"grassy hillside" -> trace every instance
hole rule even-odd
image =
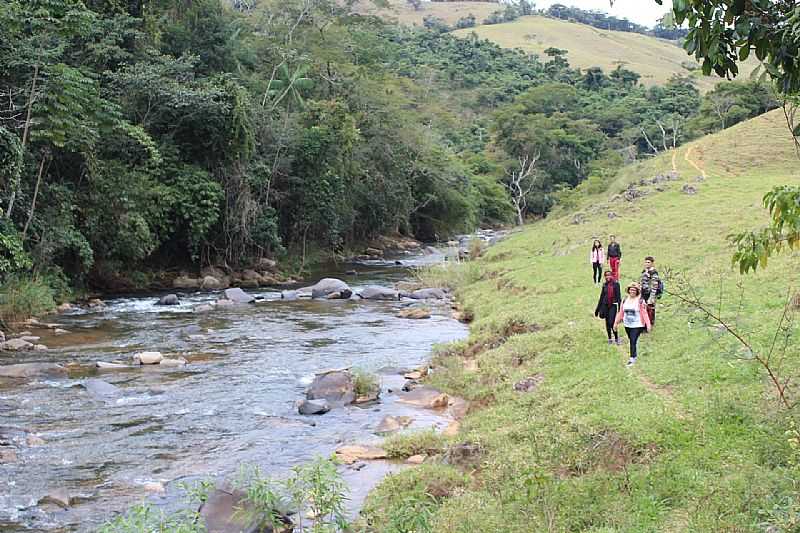
[[[369,509],[377,531],[409,531],[410,520],[418,532],[533,531],[798,531],[798,450],[790,445],[793,414],[781,409],[764,373],[732,339],[669,294],[659,302],[657,329],[641,341],[639,363],[626,369],[627,347],[607,346],[602,322],[592,316],[600,289],[592,285],[587,255],[593,238],[615,233],[623,244],[622,282],[637,279],[645,254],[655,255],[661,274],[672,271],[666,290],[679,290],[678,272],[690,279],[703,298],[722,306],[725,317],[737,323],[758,352],[770,347],[788,293],[797,289],[796,257],[786,253],[770,263],[768,270],[742,277],[731,268],[726,235],[766,221],[759,199],[773,185],[798,182],[800,168],[780,114],[776,111],[627,169],[606,193],[585,199],[579,210],[585,222],[574,224],[575,212],[534,224],[490,250],[482,259],[445,274],[457,282],[459,299],[475,315],[470,340],[439,352],[430,384],[474,402],[453,444],[477,444],[481,452],[466,482],[453,466],[427,465],[389,478],[371,497]],[[682,179],[663,184],[638,187],[649,194],[633,202],[612,199],[629,184],[670,170],[674,167]],[[796,326],[792,325],[782,376],[798,375]],[[515,392],[514,383],[533,376],[532,392]],[[694,196],[679,191],[687,181],[698,188]]]
[[[481,37],[489,39],[504,47],[517,48],[542,55],[546,48],[555,47],[568,50],[570,64],[582,68],[599,66],[608,71],[613,70],[621,61],[628,68],[642,75],[641,82],[646,85],[664,83],[675,73],[685,75],[690,73],[681,63],[696,64],[681,48],[670,42],[641,34],[602,30],[586,25],[538,16],[527,16],[510,23],[485,26],[455,31],[456,35],[465,36],[474,31]],[[719,82],[719,78],[704,77],[699,71],[694,71],[698,77],[698,85],[704,92]],[[757,64],[749,60],[744,70],[748,75]]]
[[[393,18],[403,24],[422,26],[425,15],[431,15],[441,18],[449,25],[453,25],[461,18],[473,13],[479,24],[493,12],[502,7],[496,2],[474,2],[466,1],[444,2],[422,2],[420,10],[416,10],[405,0],[388,0],[389,8],[378,8],[369,0],[358,0],[353,8],[358,12],[366,14],[375,14],[387,18]]]

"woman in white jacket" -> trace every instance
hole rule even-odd
[[[602,283],[603,265],[605,261],[605,255],[603,247],[599,240],[594,240],[590,253],[590,260],[593,270],[593,283],[598,284]]]

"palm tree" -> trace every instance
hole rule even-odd
[[[267,100],[271,100],[271,109],[273,110],[282,102],[286,101],[288,107],[294,104],[301,109],[304,105],[304,100],[303,93],[313,88],[314,83],[312,79],[306,76],[309,70],[309,65],[301,65],[296,68],[294,72],[290,72],[288,65],[284,63],[277,68],[277,76],[269,82],[264,98],[263,104],[266,105]]]

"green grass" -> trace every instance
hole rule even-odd
[[[422,26],[424,17],[430,15],[443,19],[448,25],[453,26],[461,18],[473,14],[479,24],[493,12],[504,7],[493,2],[467,1],[441,2],[423,2],[420,10],[416,10],[405,0],[388,0],[389,8],[378,8],[369,0],[358,0],[354,8],[358,13],[379,15],[384,18],[395,20],[402,24]]]
[[[663,84],[674,74],[689,75],[690,71],[683,67],[683,63],[696,64],[685,51],[671,42],[635,33],[603,30],[586,25],[540,16],[526,16],[509,23],[493,25],[484,25],[473,28],[454,31],[455,36],[468,36],[473,30],[482,38],[488,39],[503,47],[523,49],[527,52],[539,54],[545,60],[544,50],[551,47],[569,50],[568,59],[573,67],[586,68],[599,65],[608,73],[621,63],[627,68],[642,75],[640,82],[646,85]],[[719,78],[705,77],[696,69],[698,87],[704,92],[720,82]],[[749,59],[742,68],[742,75],[749,75],[758,63]]]
[[[498,244],[466,268],[475,269],[457,291],[460,300],[475,313],[470,339],[439,352],[429,384],[471,400],[478,406],[463,421],[458,441],[480,444],[484,461],[463,488],[437,500],[419,531],[453,532],[610,531],[764,531],[770,524],[780,531],[799,531],[797,447],[787,434],[796,415],[781,408],[763,370],[752,361],[732,356],[741,352],[729,336],[714,334],[693,311],[669,294],[659,302],[657,330],[641,342],[639,363],[626,369],[627,347],[606,346],[602,323],[592,316],[599,290],[590,283],[591,269],[586,259],[593,238],[617,234],[623,247],[622,282],[637,278],[644,255],[655,255],[661,273],[670,270],[690,279],[703,299],[718,303],[723,279],[723,315],[738,324],[758,351],[769,347],[787,295],[797,289],[796,255],[777,256],[766,270],[742,277],[730,266],[732,250],[725,236],[767,222],[760,196],[774,185],[798,182],[800,167],[780,112],[773,112],[644,163],[626,168],[605,194],[585,197],[579,207],[587,222],[573,225],[573,213],[557,213]],[[671,170],[673,157],[682,179],[635,202],[611,199],[629,184]],[[780,375],[797,377],[800,371],[796,349],[797,327],[792,325],[788,352]],[[686,160],[687,150],[692,161],[708,173],[693,197],[680,193],[681,186],[700,172]],[[514,392],[515,382],[536,374],[543,379],[533,393]],[[379,516],[396,516],[406,503],[387,501]],[[422,483],[427,471],[404,472],[404,484]],[[463,353],[478,358],[478,372],[464,372]],[[404,526],[381,521],[380,531],[408,531]],[[667,280],[667,290],[677,291],[679,275]],[[398,481],[390,478],[376,492],[383,494]]]

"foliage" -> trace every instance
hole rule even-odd
[[[13,323],[30,316],[40,316],[55,309],[55,296],[54,291],[48,283],[47,279],[39,276],[15,275],[6,278],[0,287],[0,322],[7,324]]]
[[[357,397],[363,397],[379,391],[380,386],[377,376],[361,369],[354,369],[350,372],[353,374],[354,382],[354,392]]]
[[[202,533],[207,531],[201,521],[197,521],[197,512],[183,512],[168,514],[163,509],[155,509],[147,503],[140,503],[129,510],[125,513],[106,523],[98,529],[98,533],[139,533],[143,532],[164,533]]]

